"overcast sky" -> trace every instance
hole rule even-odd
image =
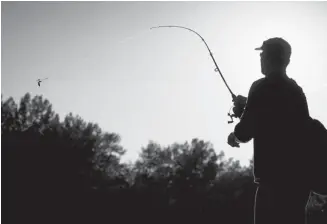
[[[1,79],[1,91],[6,99],[10,95],[17,101],[28,91],[33,95],[42,95],[49,100],[62,119],[70,112],[80,115],[84,120],[98,123],[103,130],[120,134],[122,138],[122,144],[128,151],[123,160],[135,160],[142,146],[153,140],[163,145],[188,141],[195,137],[212,142],[217,152],[223,150],[227,156],[240,160],[242,164],[247,164],[253,153],[252,142],[237,148],[232,148],[226,144],[228,134],[233,130],[235,124],[227,124],[227,113],[232,104],[230,95],[218,74],[214,70],[214,65],[203,42],[194,34],[185,30],[165,28],[150,30],[150,27],[162,25],[176,25],[185,26],[195,30],[202,35],[210,47],[225,78],[235,94],[247,95],[251,83],[262,76],[260,70],[259,53],[253,49],[260,46],[265,39],[272,37],[282,37],[290,43],[293,49],[293,53],[287,74],[296,80],[306,93],[311,115],[327,125],[327,68],[325,64],[327,60],[327,2],[112,2],[2,2],[1,22],[2,36],[1,44],[2,56]],[[49,77],[39,88],[35,79]]]

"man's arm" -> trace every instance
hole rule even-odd
[[[254,136],[255,119],[258,115],[257,111],[258,105],[258,96],[261,96],[258,92],[258,86],[261,82],[264,79],[259,79],[253,83],[249,91],[249,92],[246,105],[243,113],[240,119],[240,122],[236,125],[234,130],[235,140],[240,143],[245,143],[251,140]]]

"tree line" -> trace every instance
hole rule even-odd
[[[150,222],[164,221],[174,223],[216,222],[226,224],[240,223],[249,224],[253,223],[253,214],[254,196],[256,188],[252,175],[253,161],[247,166],[241,166],[238,160],[226,158],[223,151],[217,152],[210,142],[195,138],[184,143],[175,143],[164,147],[152,140],[140,150],[139,156],[134,163],[123,163],[121,159],[127,151],[120,143],[121,139],[119,134],[106,132],[96,124],[84,121],[80,116],[70,113],[61,120],[53,110],[50,102],[42,96],[32,96],[28,93],[23,96],[18,104],[10,97],[5,100],[1,99],[1,132],[2,161],[5,167],[3,186],[9,192],[4,196],[8,211],[7,216],[9,223],[87,223],[119,221]],[[325,214],[322,210],[326,203],[318,196],[309,201],[308,212],[317,221]]]

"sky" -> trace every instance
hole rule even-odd
[[[242,165],[247,165],[253,154],[252,141],[237,148],[230,147],[227,143],[227,137],[233,130],[236,123],[229,125],[227,113],[232,105],[231,96],[218,73],[214,71],[215,66],[204,44],[198,36],[186,30],[171,28],[149,29],[154,26],[169,25],[185,26],[198,32],[208,44],[228,84],[236,95],[247,95],[252,82],[261,78],[259,52],[253,50],[265,40],[272,37],[282,37],[291,44],[293,53],[287,72],[303,89],[307,97],[311,115],[327,125],[327,68],[324,64],[327,60],[327,2],[322,2],[1,2],[1,92],[5,98],[12,96],[18,103],[22,96],[28,92],[33,96],[42,95],[52,103],[54,111],[63,119],[69,112],[82,117],[85,121],[98,123],[104,131],[118,133],[122,139],[121,144],[128,150],[122,161],[135,161],[142,147],[152,140],[164,146],[177,142],[182,143],[196,137],[213,143],[216,152],[224,151],[225,155],[240,160]],[[37,78],[49,78],[38,87],[36,82]]]

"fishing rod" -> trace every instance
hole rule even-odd
[[[170,26],[162,26],[152,27],[149,29],[164,28],[178,28],[185,29],[194,33],[198,36],[199,36],[206,46],[214,63],[216,68],[215,69],[214,71],[219,73],[222,79],[230,93],[233,101],[236,99],[236,96],[232,91],[228,85],[219,68],[213,55],[213,54],[210,49],[208,45],[204,39],[200,34],[193,30],[189,28],[181,26],[174,26],[168,25]],[[228,115],[231,119],[232,120],[227,122],[229,123],[233,123],[233,117],[238,117],[234,114],[231,114],[229,111]]]

